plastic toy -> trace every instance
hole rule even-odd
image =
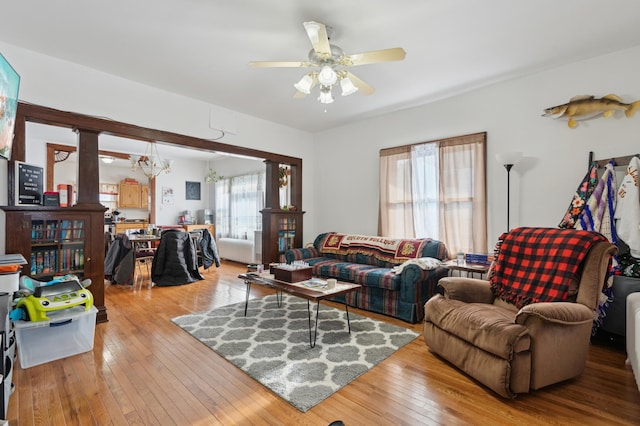
[[[93,306],[93,295],[87,288],[91,283],[91,279],[86,279],[81,283],[76,275],[66,275],[47,282],[38,281],[26,276],[20,277],[19,292],[20,296],[16,301],[16,306],[9,315],[12,320],[42,321],[50,320],[47,313],[84,305],[85,312]]]

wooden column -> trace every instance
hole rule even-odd
[[[78,145],[77,154],[78,156],[76,169],[77,183],[77,205],[99,205],[99,157],[98,142],[99,132],[92,130],[80,129],[76,128],[75,130],[78,135]]]
[[[280,210],[279,189],[279,163],[271,160],[265,160],[266,167],[265,188],[265,208]]]

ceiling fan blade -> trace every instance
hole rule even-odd
[[[372,94],[376,91],[372,86],[362,80],[349,71],[346,71],[346,75],[358,89],[361,94],[367,96]]]
[[[248,63],[250,66],[255,68],[262,67],[310,67],[310,62],[278,61],[252,61]]]
[[[322,58],[326,58],[331,57],[331,50],[327,33],[325,25],[314,21],[309,21],[303,23],[308,36],[315,51],[318,56]]]
[[[391,48],[387,49],[379,50],[357,54],[347,55],[341,61],[342,64],[346,66],[354,66],[382,62],[403,60],[407,53],[401,48]]]

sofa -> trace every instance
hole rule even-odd
[[[640,291],[629,295],[626,300],[626,333],[627,337],[626,342],[626,348],[628,357],[627,362],[631,367],[635,377],[638,388],[640,391]]]
[[[414,239],[399,239],[328,232],[319,234],[315,239],[312,246],[287,250],[285,254],[286,262],[303,261],[311,265],[313,275],[325,278],[335,278],[340,281],[352,282],[363,285],[360,291],[338,296],[335,300],[357,308],[394,317],[412,323],[416,323],[422,320],[424,315],[424,302],[435,293],[440,278],[447,276],[448,270],[441,264],[448,256],[445,244],[432,238]]]

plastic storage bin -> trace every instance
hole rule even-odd
[[[49,314],[51,320],[35,322],[25,321],[15,321],[15,327],[16,338],[19,360],[22,368],[27,368],[55,360],[93,350],[97,308],[93,306],[85,312],[84,307],[76,307]]]

